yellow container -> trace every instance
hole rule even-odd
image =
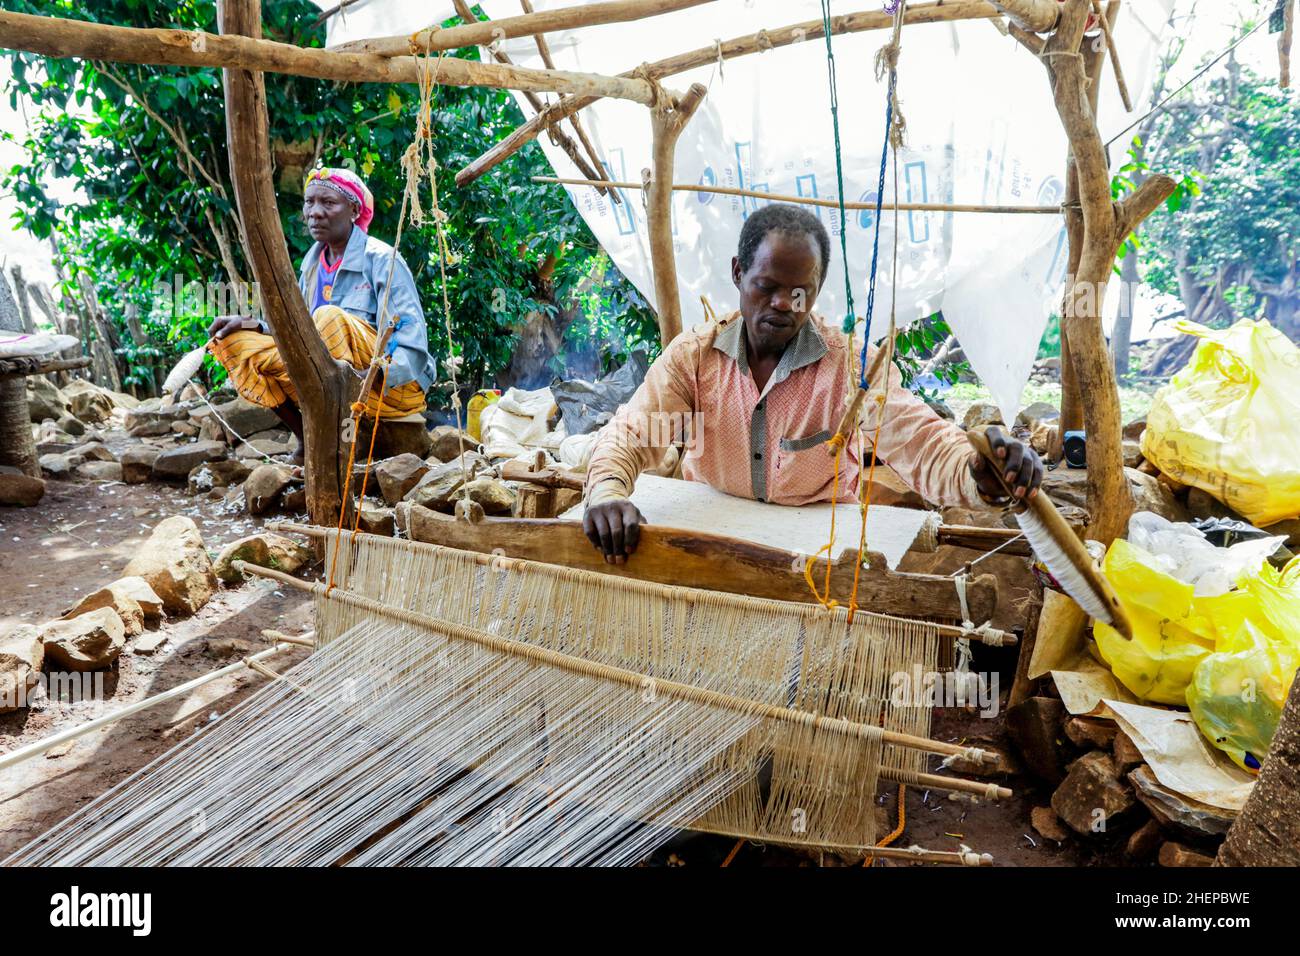
[[[467,407],[467,430],[470,436],[476,441],[481,441],[481,414],[484,409],[500,400],[502,393],[497,389],[480,389],[471,398]]]

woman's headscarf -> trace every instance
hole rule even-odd
[[[373,196],[361,178],[346,168],[328,167],[316,167],[309,172],[304,183],[304,189],[314,182],[338,192],[350,201],[360,212],[355,222],[362,231],[366,231],[374,216],[374,203]]]

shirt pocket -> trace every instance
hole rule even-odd
[[[828,428],[810,435],[780,438],[778,444],[775,487],[769,489],[769,500],[779,503],[802,501],[816,498],[827,491],[834,478],[834,457],[824,445],[834,436]]]
[[[365,321],[373,327],[375,326],[375,317],[377,313],[377,299],[373,289],[353,289],[345,293],[335,304],[344,311],[356,317]]]
[[[804,451],[826,442],[833,438],[830,429],[824,429],[814,434],[799,438],[784,437],[780,439],[779,448],[781,452],[799,452]]]

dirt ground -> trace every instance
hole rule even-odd
[[[54,617],[85,594],[118,577],[139,543],[163,517],[179,513],[193,517],[211,551],[260,528],[261,519],[224,512],[221,502],[162,485],[50,481],[45,499],[34,509],[0,509],[0,626],[18,621],[39,624]],[[244,669],[0,773],[0,860],[249,695],[265,679]],[[163,622],[166,640],[152,656],[135,653],[132,638],[114,670],[105,675],[106,704],[44,700],[27,710],[0,716],[0,752],[8,751],[208,673],[265,644],[259,633],[267,627],[298,635],[311,629],[310,601],[298,592],[281,592],[268,582],[254,581],[221,592],[195,616]],[[1030,808],[1046,804],[1051,793],[1023,776],[996,778],[1017,793],[1010,801],[994,805],[969,805],[909,787],[906,804],[906,832],[895,845],[954,851],[964,845],[993,855],[997,866],[1091,865],[1106,857],[1072,843],[1061,846],[1047,844],[1029,825]],[[1006,743],[1002,717],[990,721],[959,710],[937,710],[933,736],[946,741]],[[654,855],[649,865],[717,866],[733,848],[734,841],[702,835],[677,841]],[[746,844],[735,856],[732,866],[844,865],[835,859]],[[894,786],[880,796],[880,833],[890,832],[896,819]],[[294,649],[269,662],[279,671],[299,662],[308,652]],[[1003,696],[1010,687],[1014,656],[993,663],[1003,669]]]
[[[87,593],[119,577],[138,544],[160,520],[172,514],[186,514],[198,525],[209,548],[214,550],[261,527],[260,519],[222,513],[221,502],[162,485],[49,481],[45,499],[34,509],[0,509],[0,626],[16,622],[40,624],[56,616]],[[0,860],[236,703],[265,679],[245,669],[0,772]],[[42,700],[27,710],[0,715],[0,751],[9,751],[208,673],[231,662],[229,654],[243,640],[255,651],[267,646],[259,634],[264,627],[295,634],[310,629],[310,601],[298,592],[282,593],[262,582],[251,582],[235,589],[223,589],[196,616],[162,622],[167,641],[148,657],[132,651],[138,638],[130,639],[116,669],[105,674],[106,702]],[[277,669],[289,667],[307,653],[295,648],[267,662]]]

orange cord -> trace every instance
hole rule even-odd
[[[335,585],[335,574],[345,515],[348,495],[355,457],[357,434],[356,425],[365,408],[361,400],[351,403],[350,409],[352,413],[353,432],[345,478],[336,533],[334,553],[331,560],[329,576],[326,587],[327,596]],[[366,469],[368,473],[379,417],[376,415],[375,426],[372,430],[371,444]],[[387,364],[384,368],[384,381],[386,385]],[[381,391],[380,408],[383,401]],[[354,536],[357,531],[354,526]]]
[[[359,528],[361,509],[360,503],[364,501],[369,471],[373,463],[373,454],[380,417],[383,407],[383,397],[386,391],[386,386],[389,361],[385,360],[383,365],[379,398],[372,428],[372,433],[358,498],[358,502],[352,532],[352,540],[354,540]]]
[[[832,492],[832,503],[830,541],[809,558],[804,567],[804,577],[813,596],[825,609],[832,609],[838,606],[838,602],[830,599],[832,560],[830,551],[834,544],[835,536],[835,519],[840,477],[840,463],[845,441],[844,436],[838,434],[825,443],[835,449],[835,468]],[[815,562],[824,552],[827,556],[827,562],[824,593],[819,591],[812,576]]]
[[[905,830],[906,819],[905,812],[905,805],[906,785],[900,784],[898,795],[897,818],[897,824],[896,829],[876,843],[876,847],[887,847],[899,838]],[[864,861],[863,867],[872,867],[875,857],[867,857]]]
[[[726,868],[731,864],[746,841],[741,839],[738,840],[724,860],[720,865],[720,868]]]
[[[884,417],[882,404],[877,413],[878,420],[872,443],[872,461],[868,470],[868,479],[864,489],[861,479],[861,463],[862,459],[861,436],[859,431],[859,497],[862,517],[859,546],[849,607],[849,623],[851,624],[858,605],[856,600],[859,587],[860,572],[863,566],[866,547],[867,523],[877,461],[877,450]]]

